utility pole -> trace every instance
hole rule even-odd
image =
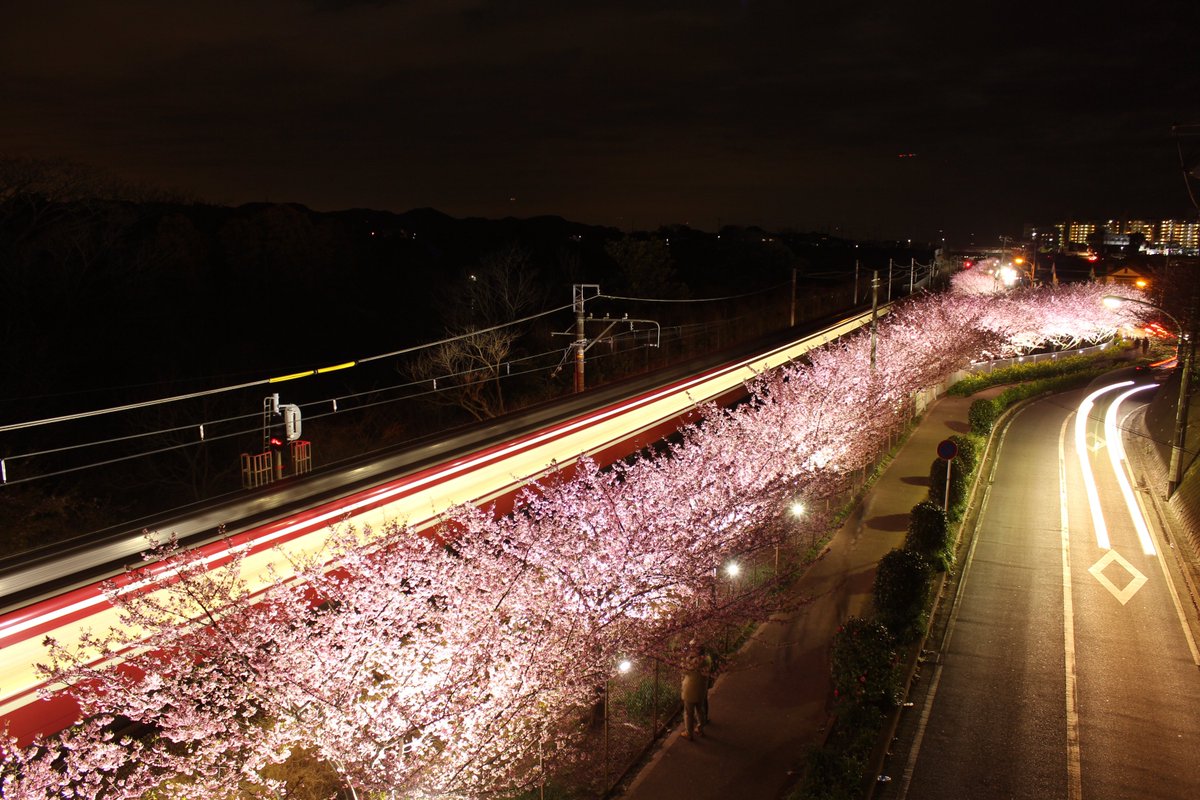
[[[1167,500],[1171,498],[1182,482],[1186,469],[1184,454],[1186,443],[1186,435],[1190,406],[1189,388],[1191,371],[1194,358],[1194,339],[1191,328],[1194,324],[1195,314],[1194,302],[1189,309],[1187,320],[1190,327],[1179,326],[1180,341],[1177,351],[1180,373],[1180,383],[1177,400],[1173,443],[1170,462]]]
[[[887,303],[891,302],[893,271],[893,259],[889,258],[888,272]]]
[[[790,327],[794,327],[796,323],[797,289],[797,268],[793,265],[792,270],[791,299],[790,314]]]
[[[657,348],[661,343],[661,326],[656,320],[630,318],[627,314],[619,318],[614,318],[606,314],[601,318],[594,318],[585,315],[585,303],[588,298],[597,298],[600,293],[598,284],[574,284],[572,288],[575,319],[574,330],[556,331],[552,332],[552,336],[569,336],[573,338],[570,347],[574,352],[572,357],[574,361],[574,393],[582,392],[586,389],[585,374],[585,363],[586,353],[593,345],[602,340],[616,327],[628,325],[630,333],[635,333],[637,324],[654,325],[655,341],[646,345]],[[602,324],[606,326],[597,336],[589,340],[586,335],[586,326],[589,322]]]
[[[910,285],[908,294],[911,296],[914,290],[915,274],[915,258],[910,258]]]
[[[857,306],[857,294],[859,283],[859,278],[860,262],[856,258],[855,263],[854,294],[852,306]]]
[[[575,340],[574,345],[575,352],[574,389],[575,393],[582,393],[585,388],[585,353],[586,349],[585,320],[584,312],[585,308],[584,285],[576,283],[573,287],[573,303],[576,320]]]
[[[874,270],[872,281],[872,310],[870,328],[870,366],[873,372],[876,364],[876,325],[878,302],[879,276],[878,270]]]
[[[1030,257],[1030,285],[1036,285],[1037,281],[1037,232],[1033,231],[1031,236]]]

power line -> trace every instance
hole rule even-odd
[[[363,392],[306,402],[301,405],[308,409],[332,404],[336,410],[306,414],[306,420],[324,419],[350,410],[337,409],[338,402],[386,392],[432,384],[429,390],[411,392],[395,397],[355,405],[352,410],[358,411],[454,390],[462,387],[448,383],[454,378],[479,371],[467,369]],[[21,478],[5,480],[5,484],[19,484],[105,466],[209,443],[252,435],[258,431],[257,426],[214,435],[207,434],[196,440],[155,448]],[[257,420],[259,413],[241,415],[200,421],[178,426],[32,452],[9,455],[4,460],[9,462],[171,434],[186,430],[199,430],[250,419]],[[744,317],[717,322],[672,326],[666,330],[677,332],[671,339],[680,342],[698,337],[706,329],[728,324]],[[551,373],[556,365],[548,364],[514,371],[510,369],[495,377],[501,380],[543,372]],[[528,363],[560,352],[556,349],[504,361],[500,366]],[[598,353],[592,359],[597,361],[631,354],[646,347],[641,345],[620,352]],[[617,333],[608,338],[619,340],[637,337],[638,331]],[[436,385],[440,380],[449,384],[441,387]]]
[[[147,401],[0,426],[0,433],[27,429],[190,400],[346,369],[357,365],[437,347],[527,322],[572,308],[571,304],[563,305],[515,320],[402,349],[330,366]],[[213,435],[204,429],[259,418],[256,412],[59,447],[6,456],[0,463],[9,462],[168,435],[187,430],[197,430],[201,434],[197,440],[132,453],[14,480],[3,477],[2,483],[20,483],[113,464],[202,444],[251,435],[258,427]],[[461,388],[451,383],[456,378],[479,372],[479,368],[469,368],[458,371],[356,393],[303,403],[309,409],[329,404],[333,411],[307,415],[311,421],[339,413],[338,402],[431,384],[431,390],[409,392],[393,398],[355,405],[353,410],[361,410]],[[494,377],[499,380],[562,368],[562,362],[512,371],[512,365],[529,363],[561,352],[557,349],[501,362],[506,373]],[[781,284],[733,296],[679,300],[598,295],[609,299],[638,302],[693,303],[727,301],[761,294],[787,284]],[[705,323],[694,326],[677,326],[676,342],[695,336],[706,327],[730,323],[726,319],[721,323]],[[598,355],[594,358],[606,358],[629,354],[640,348]],[[613,340],[636,337],[637,331],[605,337]],[[452,384],[438,387],[438,380]],[[685,327],[691,327],[694,333],[685,333]],[[570,354],[570,346],[564,352]]]
[[[79,412],[67,415],[0,426],[0,433],[82,419],[169,403],[187,400],[268,384],[273,379],[266,379],[220,388],[200,391],[187,394],[85,412]]]
[[[9,462],[13,461],[107,445],[165,435],[185,430],[198,430],[248,419],[258,420],[262,415],[257,412],[230,417],[194,422],[169,428],[147,431],[37,451],[7,455],[4,460]],[[353,394],[307,402],[302,405],[308,407],[324,405],[368,395],[420,385],[429,381],[448,380],[477,371],[469,369],[454,373],[448,373],[429,379],[423,379]],[[187,442],[183,446],[253,433],[257,427],[219,436],[203,436],[195,442]],[[505,360],[504,365],[532,360],[559,352],[555,350],[515,359]],[[392,399],[388,403],[420,396],[426,393],[419,392]],[[149,455],[164,451],[160,449],[147,451],[130,456]],[[370,406],[356,406],[361,408]]]
[[[129,461],[148,456],[166,453],[213,442],[251,435],[259,430],[255,427],[166,446],[64,468],[27,477],[5,480],[4,485],[16,485]],[[144,436],[159,435],[200,427],[198,423],[164,430],[48,450],[6,457],[4,461],[10,461],[106,444],[114,443]],[[354,410],[362,410],[453,390],[460,387],[448,386],[443,388],[434,388],[376,402],[366,403],[355,406]],[[514,378],[541,372],[550,372],[553,368],[548,365],[508,373],[496,377],[500,379]],[[323,419],[343,412],[335,411],[306,415],[307,420]],[[509,362],[528,361],[558,352],[556,349]],[[387,388],[401,388],[431,383],[430,378]],[[608,358],[635,352],[636,348],[621,353],[601,354],[596,358]],[[257,413],[237,417],[227,418],[224,422],[258,417]],[[306,406],[322,405],[332,401],[321,400],[303,404]],[[441,376],[450,379],[469,371]],[[363,392],[357,396],[374,392]],[[216,424],[207,422],[202,425]]]
[[[773,285],[756,291],[730,296],[707,298],[673,299],[641,298],[604,294],[597,294],[596,298],[636,302],[663,303],[693,303],[725,301],[758,295],[790,284],[790,281]]]
[[[445,344],[522,323],[563,310],[572,308],[572,305],[568,304],[520,319],[486,328],[471,331],[467,333],[451,337],[437,341],[365,358],[359,359],[357,363],[365,363],[404,354]]]
[[[356,365],[449,343],[483,333],[518,324],[567,309],[569,305],[552,309],[514,321],[416,346],[326,367],[302,371],[286,375],[169,397],[112,407],[5,425],[0,426],[0,433],[83,419],[193,399],[322,374],[352,367]]]

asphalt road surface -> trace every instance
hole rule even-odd
[[[1200,659],[1196,644],[1197,620],[1147,498],[1148,487],[1135,486],[1121,456],[1119,427],[1141,430],[1135,421],[1156,388],[1139,391],[1121,400],[1106,429],[1109,406],[1124,392],[1150,382],[1139,374],[1131,385],[1097,394],[1092,409],[1079,409],[1086,397],[1112,381],[1034,402],[1017,414],[1002,440],[969,557],[963,560],[960,597],[947,616],[943,650],[927,659],[887,767],[891,780],[876,796],[922,800],[934,798],[1112,800],[1131,798],[1200,798]],[[944,639],[931,636],[930,649]],[[1133,485],[1123,492],[1121,478]]]

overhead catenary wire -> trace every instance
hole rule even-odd
[[[20,478],[10,478],[4,483],[12,485],[73,473],[191,447],[255,434],[259,431],[257,426],[220,434],[211,434],[199,439],[133,453]],[[5,460],[11,462],[47,455],[143,438],[252,419],[257,420],[260,414],[249,414],[181,425],[166,429],[112,438],[51,449],[7,456]],[[431,384],[467,374],[474,370],[465,370],[364,392],[312,401],[301,404],[305,408],[317,408],[331,404],[334,399],[342,401],[393,390]],[[356,405],[353,410],[362,410],[454,390],[458,387],[451,384],[443,387],[408,393],[400,396]],[[693,338],[712,324],[676,325],[666,329],[676,331],[675,341],[681,341]],[[548,365],[508,372],[497,377],[503,380],[541,372],[552,372],[557,365]],[[560,352],[556,349],[502,362],[508,364],[527,362]],[[629,354],[645,347],[644,345],[618,353],[597,353],[592,360],[597,361]],[[313,413],[309,410],[304,417],[312,422],[344,412],[326,411]],[[637,332],[621,332],[607,338],[617,339],[636,338]]]
[[[5,457],[5,461],[13,461],[154,437],[202,427],[208,428],[249,419],[261,420],[261,411],[236,416],[192,422],[172,427],[130,434],[41,450],[12,454]],[[466,369],[455,373],[450,373],[352,394],[304,402],[301,407],[315,407],[388,391],[421,385],[425,383],[450,380],[479,370]],[[557,349],[515,359],[504,360],[503,364],[513,364],[559,354]],[[257,431],[256,427],[225,435],[206,435],[204,440],[215,441],[234,435],[246,435]],[[428,392],[417,392],[405,396],[394,398],[390,402],[422,396]],[[145,456],[163,451],[157,449],[142,452]],[[185,446],[198,442],[189,442],[179,446]],[[514,375],[527,374],[526,372],[519,372]],[[364,404],[358,408],[371,407]],[[309,419],[320,418],[309,415]]]
[[[0,426],[1,433],[179,402],[345,369],[357,365],[437,347],[527,322],[572,308],[571,304],[563,305],[512,321],[349,362],[285,375],[119,406]],[[250,419],[259,420],[262,414],[254,413],[188,423],[167,428],[6,456],[3,460],[11,464],[15,461],[172,434],[187,430],[202,430]],[[331,404],[336,411],[338,402],[428,384],[433,388],[374,402],[355,405],[356,411],[460,388],[452,383],[454,379],[480,370],[469,368],[459,371],[380,388],[303,403],[302,407],[311,408]],[[205,432],[195,440],[137,452],[18,479],[5,477],[4,484],[21,483],[107,465],[193,446],[252,434],[258,431],[257,426],[226,433]],[[496,377],[501,379],[561,368],[563,362],[511,372],[511,365],[571,352],[569,347],[562,351],[557,349],[502,362],[509,371]],[[609,299],[639,302],[672,302],[693,303],[716,302],[758,295],[787,284],[782,283],[752,292],[723,297],[680,299],[633,298],[614,295],[596,295]],[[636,332],[621,332],[605,338],[614,340],[636,337]],[[336,412],[306,414],[307,419],[316,420]],[[681,326],[677,326],[679,342],[688,337]],[[597,354],[596,358],[606,358],[613,354]],[[438,388],[438,380],[451,384]],[[699,331],[709,325],[700,325],[693,328]]]
[[[326,367],[307,370],[280,376],[168,397],[111,407],[4,425],[0,425],[0,433],[72,421],[210,396],[335,371],[356,365],[442,345],[480,334],[522,323],[570,308],[566,305],[538,313],[521,319],[415,346]]]
[[[690,303],[726,301],[753,296],[777,289],[783,286],[790,285],[790,281],[780,283],[751,292],[735,295],[707,298],[685,298],[675,299],[653,298],[644,298],[605,294],[597,294],[596,298],[634,302],[661,303]]]
[[[78,472],[178,450],[218,441],[246,436],[259,432],[257,427],[207,437],[203,440],[183,442],[150,450],[146,450],[94,462],[67,467],[26,477],[6,479],[5,485],[16,485]],[[380,401],[360,404],[355,410],[367,409],[402,401],[445,392],[457,387],[430,389]],[[499,377],[503,379],[553,370],[550,365],[513,372]],[[326,411],[305,416],[311,421],[335,415],[340,412]],[[22,456],[11,456],[4,459],[9,461],[41,454],[26,454]],[[431,383],[429,378],[404,385],[409,386]],[[617,356],[618,354],[601,354],[597,355],[596,360]],[[303,405],[327,405],[328,399]],[[179,429],[192,429],[198,425],[186,425]],[[539,355],[559,352],[555,349]],[[258,418],[257,414],[244,416]],[[623,353],[636,352],[636,348]],[[236,420],[244,417],[236,417],[229,420]]]
[[[564,310],[573,308],[571,303],[516,320],[472,331],[437,341],[364,358],[358,360],[358,363],[365,363],[409,353],[419,350],[437,346],[468,338],[526,322]]]
[[[0,433],[38,427],[190,400],[325,373],[404,354],[439,346],[526,322],[571,308],[573,305],[563,305],[519,319],[394,351],[366,357],[332,366],[300,371],[286,375],[252,381],[134,403],[9,424],[0,425]],[[710,298],[668,299],[625,297],[617,295],[596,295],[603,298],[626,301],[673,303],[714,302],[748,297],[778,288],[787,284],[781,283],[753,292],[730,296]]]

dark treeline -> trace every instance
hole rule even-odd
[[[864,266],[857,299],[866,298],[867,270],[931,259],[931,251],[850,242],[825,235],[731,227],[712,234],[678,226],[633,234],[554,218],[454,219],[430,208],[401,213],[355,210],[321,213],[293,204],[211,205],[115,181],[79,165],[0,158],[0,297],[4,297],[0,424],[10,424],[252,381],[390,352],[571,304],[573,284],[598,284],[605,294],[684,302],[594,301],[588,313],[655,321],[663,346],[651,350],[650,324],[617,326],[588,353],[590,386],[788,325],[794,270],[800,320],[851,305],[856,259]],[[147,410],[134,418],[106,419],[0,435],[0,457],[7,459],[10,484],[0,488],[0,534],[19,547],[42,538],[39,529],[83,531],[240,488],[237,454],[262,448],[254,413],[261,410],[263,390]],[[468,348],[391,359],[317,380],[280,385],[297,404],[347,396],[338,410],[363,409],[312,424],[318,464],[329,465],[369,450],[571,392],[571,369],[555,369],[569,345],[574,316],[566,310],[514,329],[512,337]],[[142,442],[22,461],[20,455],[77,443],[237,418],[225,427],[243,434],[109,467],[68,472],[58,478],[24,482],[21,478],[136,451]],[[434,386],[440,389],[405,403],[385,402],[397,384]],[[156,448],[195,439],[184,430],[159,435]],[[588,336],[600,336],[605,326],[588,327]]]

